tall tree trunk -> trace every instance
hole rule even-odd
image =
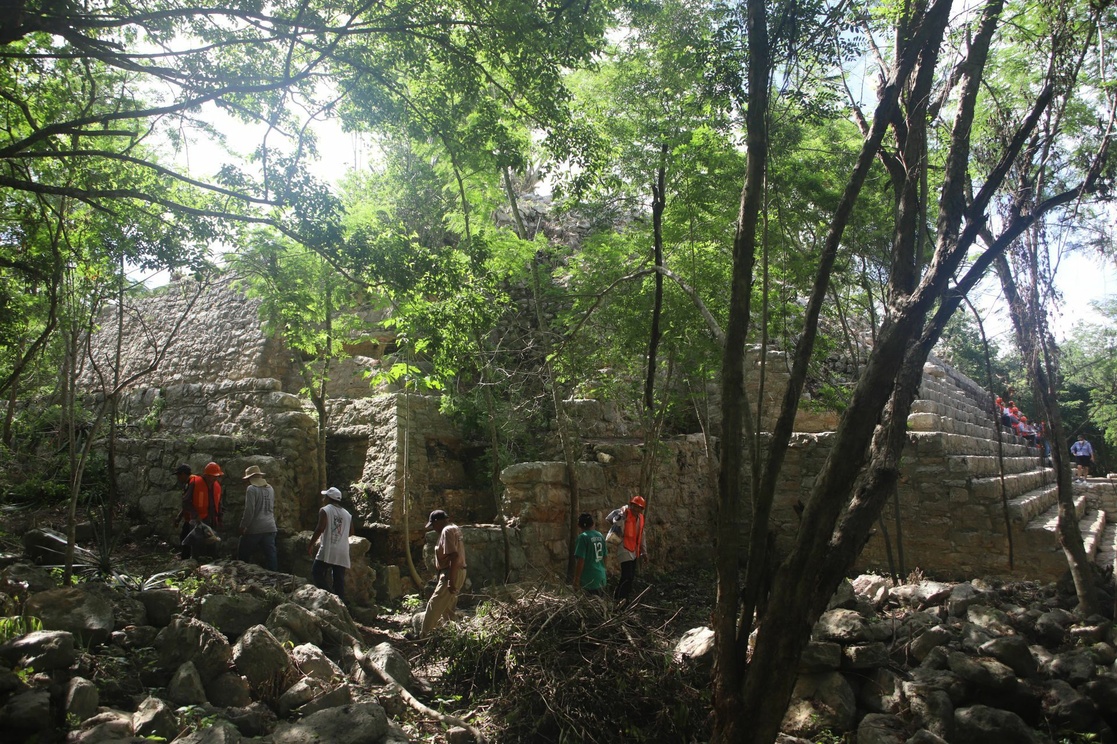
[[[655,289],[647,358],[647,369],[644,396],[644,408],[651,414],[655,408],[655,379],[657,371],[657,356],[661,333],[660,327],[663,297],[663,274],[658,271],[654,275]],[[664,267],[663,243],[663,217],[666,201],[665,187],[666,175],[666,162],[668,155],[668,146],[666,142],[661,144],[660,162],[652,189],[653,193],[652,208],[653,236],[653,261],[658,270]]]
[[[738,638],[737,625],[741,599],[739,560],[740,523],[745,445],[743,429],[748,403],[746,399],[744,353],[748,334],[757,232],[768,152],[767,116],[771,59],[768,39],[766,6],[763,0],[749,0],[747,4],[749,61],[748,83],[750,92],[747,115],[747,160],[733,249],[733,269],[722,365],[722,432],[718,479],[717,570],[717,600],[713,618],[716,658],[713,682],[714,727],[711,740],[718,742],[741,742],[748,727],[748,713],[741,704],[741,682],[745,673],[747,640]]]

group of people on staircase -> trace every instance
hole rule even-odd
[[[1042,422],[1037,425],[1030,423],[1026,415],[1020,412],[1014,401],[1005,402],[999,395],[996,399],[996,405],[999,412],[1001,425],[1011,429],[1018,436],[1025,439],[1031,444],[1044,449],[1046,454],[1049,454],[1049,446],[1046,439],[1046,425]]]
[[[1021,413],[1013,401],[1006,402],[998,395],[996,402],[1000,423],[1005,427],[1011,428],[1014,433],[1043,450],[1045,458],[1049,458],[1051,453],[1050,444],[1046,436],[1046,426],[1043,422],[1037,426],[1030,423],[1025,415]],[[1084,482],[1089,475],[1090,467],[1097,463],[1093,447],[1083,434],[1079,434],[1076,441],[1069,448],[1075,462],[1075,482]]]

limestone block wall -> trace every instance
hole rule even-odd
[[[694,435],[662,443],[658,457],[654,489],[647,497],[647,545],[652,562],[661,569],[712,560],[713,550],[715,493],[709,475],[709,460],[702,437]],[[563,579],[569,550],[570,487],[564,462],[531,462],[509,466],[500,477],[504,486],[503,511],[517,529],[525,560],[524,577]],[[592,513],[600,526],[607,514],[639,492],[641,451],[639,446],[623,444],[598,444],[597,449],[605,462],[580,462],[575,465],[580,497],[579,511]]]
[[[466,546],[468,587],[473,590],[486,586],[500,585],[506,581],[513,583],[518,582],[530,575],[528,558],[523,546],[523,537],[519,528],[508,526],[502,530],[500,525],[492,524],[461,525],[464,542]],[[434,550],[438,535],[433,531],[426,533],[422,564],[428,577],[435,576]],[[508,571],[504,570],[507,556]]]
[[[369,531],[375,531],[373,554],[381,560],[397,560],[409,549],[418,565],[422,561],[423,529],[429,512],[438,508],[447,510],[460,524],[492,523],[496,516],[496,503],[484,487],[473,486],[474,477],[467,470],[473,453],[450,420],[440,412],[438,397],[399,393],[360,399],[336,399],[330,402],[330,426],[327,446],[332,476],[351,485],[355,511]],[[404,530],[405,506],[407,526]]]
[[[259,465],[277,491],[276,520],[281,529],[291,531],[312,528],[318,505],[317,425],[297,397],[281,391],[277,380],[248,378],[216,384],[172,384],[165,387],[137,389],[122,397],[121,410],[134,424],[124,429],[118,447],[118,479],[123,499],[137,510],[137,518],[168,537],[178,535],[171,522],[178,510],[179,491],[172,471],[184,462],[200,473],[207,461],[217,461],[227,474],[224,481],[227,521],[240,519],[245,489],[241,476],[248,465]]]
[[[247,297],[237,287],[235,277],[224,275],[206,284],[180,278],[149,296],[129,303],[122,343],[123,369],[121,377],[126,377],[150,364],[157,351],[165,348],[164,358],[157,368],[142,377],[141,384],[151,387],[173,384],[189,384],[252,378],[269,378],[279,380],[284,391],[297,392],[302,384],[293,373],[289,354],[279,342],[264,336],[259,317],[259,301]],[[108,307],[99,318],[100,328],[91,339],[92,355],[102,370],[112,370],[117,340],[116,308]],[[99,389],[91,366],[87,364],[84,380],[93,389]],[[180,321],[189,306],[188,320]],[[172,337],[171,332],[177,326],[179,330]]]

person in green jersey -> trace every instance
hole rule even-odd
[[[577,539],[574,553],[576,560],[574,572],[573,585],[575,590],[582,589],[593,595],[602,595],[606,584],[606,572],[604,562],[606,554],[606,545],[603,535],[595,529],[592,515],[584,513],[579,516],[578,525],[582,530]]]

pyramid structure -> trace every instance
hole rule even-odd
[[[1056,533],[1059,512],[1055,472],[1042,450],[998,424],[992,406],[993,396],[960,372],[933,358],[925,367],[922,385],[908,420],[909,435],[896,502],[887,507],[877,531],[860,559],[864,567],[887,568],[890,547],[894,566],[903,550],[903,571],[919,568],[937,576],[997,576],[1047,580],[1058,579],[1068,567]],[[1112,571],[1117,554],[1117,484],[1102,478],[1074,485],[1076,513],[1088,557]],[[900,514],[897,528],[896,506]]]

